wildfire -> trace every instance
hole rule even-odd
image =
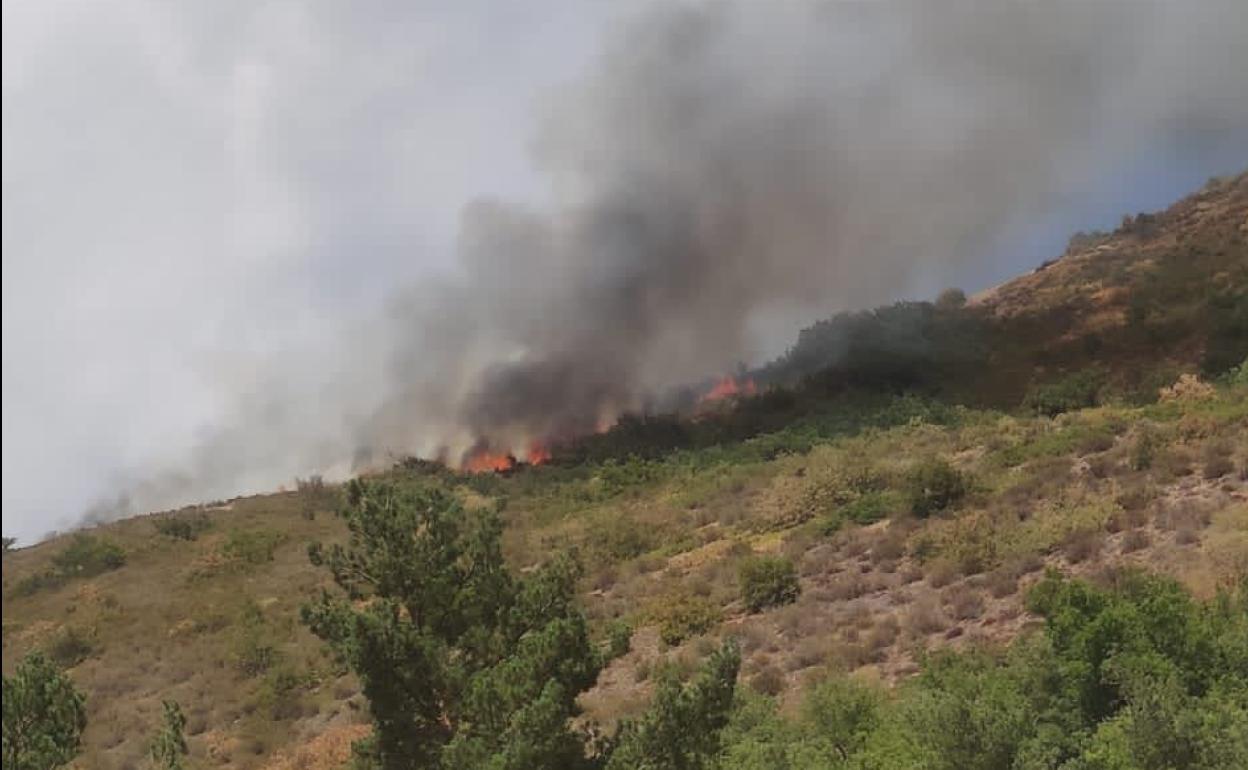
[[[733,376],[726,376],[721,379],[706,393],[699,398],[699,403],[705,403],[723,400],[729,398],[736,398],[744,396],[752,396],[757,394],[757,387],[753,379],[748,378],[740,383]]]
[[[494,452],[487,446],[480,446],[467,454],[460,466],[461,470],[469,473],[500,472],[511,470],[517,463],[517,457],[510,452]],[[552,455],[550,449],[543,441],[533,441],[529,445],[523,461],[531,465],[538,465],[549,461]]]
[[[515,460],[510,453],[498,453],[492,452],[487,448],[481,448],[470,453],[465,459],[462,465],[462,470],[473,473],[478,473],[491,471],[496,472],[506,471],[514,466]]]
[[[535,441],[530,443],[527,456],[527,462],[532,465],[538,465],[546,462],[551,459],[551,453],[548,447],[543,443],[539,441]]]

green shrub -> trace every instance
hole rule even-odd
[[[720,622],[722,614],[720,608],[702,597],[679,595],[663,600],[649,612],[651,617],[658,625],[660,638],[665,644],[675,646],[689,638],[708,632]]]
[[[23,578],[15,586],[13,592],[15,596],[29,596],[43,590],[51,590],[59,588],[72,579],[93,577],[108,571],[117,569],[125,564],[126,556],[121,547],[107,540],[80,533],[73,536],[70,543],[63,550],[52,557],[52,568]]]
[[[616,562],[634,558],[653,548],[656,542],[652,528],[643,527],[640,523],[630,517],[619,516],[611,519],[596,527],[590,539],[590,546],[606,560]]]
[[[628,653],[631,647],[631,641],[633,630],[629,624],[622,620],[615,620],[608,625],[605,655],[607,659],[615,659]]]
[[[800,593],[796,569],[791,559],[775,556],[759,556],[744,560],[739,569],[739,577],[742,600],[752,612],[757,612],[765,608],[790,603],[796,600]]]
[[[306,680],[289,664],[271,666],[265,673],[259,689],[259,701],[268,712],[271,718],[278,721],[296,718],[301,714],[302,699],[301,692]]]
[[[149,755],[154,767],[160,770],[180,770],[184,767],[183,758],[189,751],[184,735],[186,720],[177,701],[162,701],[163,711],[162,724],[149,746]]]
[[[943,459],[937,458],[920,463],[907,475],[907,493],[910,511],[916,516],[926,517],[947,509],[961,501],[967,494],[970,486],[966,476]]]
[[[121,547],[107,540],[80,533],[73,536],[70,543],[64,550],[51,558],[56,572],[67,577],[92,577],[121,567],[125,564],[126,556]]]
[[[1024,398],[1023,407],[1039,415],[1052,417],[1065,412],[1096,406],[1099,402],[1099,396],[1104,378],[1102,374],[1095,370],[1086,370],[1068,376],[1055,382],[1033,386]]]
[[[2,767],[14,770],[43,770],[62,766],[72,761],[79,751],[81,733],[86,728],[86,713],[84,696],[76,690],[71,680],[38,652],[33,652],[18,663],[12,677],[4,676],[2,691],[3,722]]]
[[[66,626],[57,633],[47,645],[46,653],[51,660],[62,668],[69,668],[78,664],[90,656],[97,648],[92,634],[74,626]]]
[[[250,565],[262,564],[273,560],[276,549],[286,539],[282,533],[270,530],[235,530],[231,531],[222,547],[223,554],[228,558]]]
[[[838,514],[855,523],[865,525],[879,521],[884,518],[890,513],[894,500],[889,493],[873,492],[860,497],[841,508]]]
[[[239,627],[234,641],[233,658],[235,668],[245,677],[255,677],[266,673],[280,661],[280,654],[272,639],[272,635],[262,610],[255,602],[249,599],[245,602],[240,615]]]
[[[211,520],[203,514],[192,516],[166,515],[157,517],[153,523],[157,533],[177,540],[194,541],[203,532],[211,528]]]
[[[1151,468],[1158,452],[1162,447],[1162,442],[1156,431],[1146,426],[1140,429],[1131,446],[1128,461],[1131,468],[1137,471],[1142,471]]]

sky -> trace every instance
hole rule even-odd
[[[535,141],[572,84],[583,78],[631,8],[603,0],[518,3],[145,2],[141,0],[5,0],[3,15],[3,531],[25,543],[72,525],[90,508],[143,480],[152,469],[178,468],[184,500],[268,489],[312,471],[307,457],[334,459],[336,428],[366,418],[386,396],[373,373],[385,367],[386,315],[409,287],[433,286],[463,270],[454,255],[466,204],[485,195],[541,208],[560,192],[538,162]],[[930,295],[944,285],[983,289],[1059,253],[1072,230],[1112,226],[1127,212],[1159,208],[1216,175],[1248,167],[1248,142],[1239,123],[1180,146],[1145,142],[1107,162],[1008,226],[973,260],[896,285],[895,296]],[[200,452],[225,429],[238,437],[228,445],[248,470]],[[250,430],[268,419],[284,427],[268,436]],[[305,448],[326,442],[323,456]]]

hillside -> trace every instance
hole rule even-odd
[[[551,462],[499,474],[463,474],[413,459],[377,475],[397,484],[451,489],[467,509],[500,509],[506,559],[522,573],[567,547],[587,566],[578,591],[596,639],[622,620],[633,630],[630,651],[612,661],[582,700],[586,718],[606,725],[644,710],[659,670],[690,671],[728,636],[740,638],[742,691],[775,698],[781,711],[796,709],[810,683],[837,671],[892,686],[911,680],[929,650],[1005,644],[1043,623],[1024,598],[1049,568],[1108,586],[1126,565],[1177,578],[1199,601],[1234,588],[1248,571],[1248,370],[1232,368],[1248,359],[1248,173],[1211,184],[1162,213],[1134,216],[1115,232],[1078,235],[1060,259],[963,303],[957,294],[822,321],[804,332],[786,356],[751,373],[759,395],[720,401],[713,408],[626,419],[610,431],[557,446]],[[300,621],[300,607],[334,586],[329,574],[308,562],[308,543],[345,541],[336,490],[305,482],[297,489],[128,519],[4,554],[3,653],[5,674],[32,648],[47,649],[87,696],[88,723],[78,768],[139,767],[167,698],[182,704],[192,760],[205,768],[330,768],[348,761],[350,743],[369,732],[368,709],[357,680]],[[758,554],[780,556],[795,564],[800,592],[793,601],[753,611],[742,601],[739,568]]]

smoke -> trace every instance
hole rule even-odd
[[[1144,147],[1199,140],[1210,131],[1248,140],[1248,85],[1243,35],[1248,19],[1243,6],[1203,6],[1193,18],[1170,6],[1114,3],[1020,4],[715,4],[656,7],[613,39],[592,76],[568,90],[536,140],[537,155],[558,194],[552,211],[535,211],[499,200],[472,203],[461,217],[460,279],[412,300],[393,375],[397,391],[361,436],[362,445],[431,448],[420,441],[448,443],[457,451],[483,437],[496,447],[519,448],[530,439],[583,433],[668,386],[696,380],[757,356],[757,329],[771,317],[804,317],[884,302],[984,255],[1008,227]]]
[[[1248,5],[1241,3],[1050,2],[1046,3],[713,3],[650,5],[612,32],[592,71],[551,97],[531,149],[549,190],[543,205],[482,198],[462,208],[453,272],[398,291],[382,313],[321,339],[315,352],[286,351],[236,399],[231,417],[202,439],[183,471],[143,475],[106,515],[273,485],[298,473],[351,470],[404,452],[455,459],[474,445],[521,451],[530,441],[587,432],[670,389],[781,352],[776,346],[803,321],[937,289],[950,277],[985,265],[1010,229],[1079,197],[1146,155],[1189,146],[1248,147]]]

